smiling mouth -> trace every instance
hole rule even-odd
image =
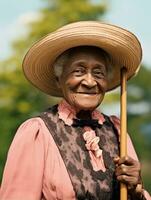
[[[75,92],[79,94],[92,95],[97,95],[99,93],[95,92]]]

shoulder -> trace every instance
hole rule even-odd
[[[31,118],[26,120],[19,126],[18,131],[19,129],[23,129],[26,128],[24,129],[29,128],[27,129],[34,128],[40,128],[41,127],[43,122],[42,121],[40,117],[33,117],[35,118]]]
[[[37,143],[41,144],[41,145],[45,143],[45,144],[48,143],[50,136],[49,132],[43,121],[40,117],[36,117],[27,120],[21,124],[17,130],[17,131],[14,137],[13,141],[11,145],[11,147],[18,146],[18,147],[22,146],[27,147],[31,146]]]
[[[45,126],[44,122],[43,121],[40,117],[34,117],[36,118],[32,118],[28,119],[22,123],[19,127],[17,131],[18,132],[16,133],[21,132],[22,135],[24,132],[32,133],[35,133],[44,128]]]
[[[119,117],[118,117],[114,115],[110,115],[109,118],[111,122],[112,122],[114,126],[117,130],[120,135],[120,121]]]
[[[103,113],[102,114],[105,122],[112,124],[117,130],[119,134],[120,128],[120,120],[118,116],[114,115],[107,115]]]
[[[120,124],[120,120],[118,116],[114,115],[110,115],[109,117],[113,124],[121,125]]]

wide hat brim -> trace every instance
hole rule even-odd
[[[66,25],[56,31],[49,34],[43,38],[31,47],[25,56],[23,63],[23,70],[26,77],[31,83],[45,93],[53,96],[62,97],[63,95],[60,89],[58,89],[54,72],[53,66],[54,62],[58,56],[68,49],[73,47],[86,45],[99,47],[105,50],[110,56],[111,60],[112,72],[113,73],[108,83],[107,92],[115,88],[120,85],[120,70],[123,66],[127,68],[127,80],[136,74],[139,68],[142,57],[142,49],[139,41],[136,36],[132,33],[120,27],[113,25],[103,23],[96,21],[81,21]]]

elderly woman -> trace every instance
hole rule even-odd
[[[119,158],[119,125],[119,119],[114,116],[108,116],[95,109],[101,104],[106,92],[120,85],[120,68],[124,66],[127,68],[129,78],[133,76],[140,63],[141,57],[141,47],[136,37],[131,33],[119,27],[92,21],[88,22],[78,22],[67,25],[50,34],[37,43],[30,49],[25,58],[23,64],[24,73],[28,79],[37,87],[44,92],[53,96],[63,97],[62,101],[36,117],[28,120],[21,125],[16,134],[9,151],[0,192],[0,200],[54,200],[58,199],[63,200],[73,200],[77,199],[82,200],[104,200],[119,199],[119,183],[122,182],[126,184],[128,189],[128,199],[149,200],[150,196],[142,187],[142,182],[140,174],[140,165],[131,141],[129,137],[127,142],[128,152],[128,156]]]

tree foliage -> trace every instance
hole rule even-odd
[[[0,177],[2,176],[2,172],[6,158],[7,151],[10,144],[14,136],[16,130],[20,123],[26,119],[30,117],[38,115],[39,112],[43,110],[47,107],[55,103],[57,100],[56,98],[48,97],[47,95],[43,94],[29,84],[25,79],[23,75],[21,66],[24,55],[34,42],[38,40],[45,35],[59,27],[70,22],[81,20],[93,20],[97,19],[105,12],[106,8],[104,3],[97,4],[97,5],[87,0],[67,1],[69,0],[46,0],[46,7],[40,10],[39,9],[37,21],[31,21],[27,26],[28,31],[26,36],[18,38],[18,39],[12,42],[12,46],[13,52],[11,56],[7,59],[0,63],[0,87],[1,91],[0,106],[1,111],[0,130],[0,149]]]
[[[128,96],[128,103],[132,105],[128,110],[129,115],[128,116],[128,125],[131,136],[135,145],[135,148],[138,154],[140,159],[141,159],[143,168],[142,173],[143,174],[145,187],[150,191],[151,191],[151,186],[150,182],[151,178],[150,170],[151,162],[150,156],[151,148],[151,95],[150,84],[151,70],[148,69],[142,66],[141,70],[140,71],[136,77],[129,81]]]

